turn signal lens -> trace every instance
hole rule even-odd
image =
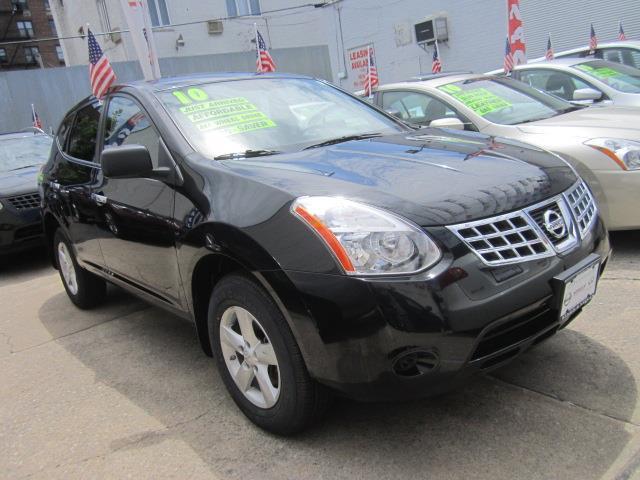
[[[622,139],[604,138],[597,138],[585,142],[585,144],[601,152],[609,157],[619,166],[624,170],[640,170],[640,142]]]
[[[380,209],[345,199],[333,197],[301,197],[292,204],[292,212],[314,230],[331,251],[347,274],[359,275],[408,274],[421,271],[433,265],[440,259],[441,253],[438,247],[424,231],[402,218]]]

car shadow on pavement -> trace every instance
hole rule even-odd
[[[624,420],[630,418],[636,404],[635,380],[624,361],[603,345],[576,331],[566,329],[493,376],[475,378],[464,388],[436,398],[405,403],[361,404],[339,398],[317,426],[293,438],[279,438],[261,431],[246,420],[228,396],[212,360],[202,354],[192,325],[154,307],[123,316],[55,341],[95,374],[95,382],[110,387],[165,427],[109,439],[111,452],[136,451],[172,439],[186,443],[207,465],[210,471],[221,478],[378,478],[482,478],[599,479],[618,457],[631,437]],[[59,301],[56,295],[42,306],[39,317],[44,325],[52,328],[65,321],[59,309],[48,308],[47,303]],[[113,423],[128,422],[114,411]],[[75,432],[59,432],[63,436],[73,436]]]

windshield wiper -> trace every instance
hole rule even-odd
[[[278,154],[283,152],[275,150],[266,150],[263,149],[259,150],[247,150],[243,152],[237,152],[219,155],[214,157],[214,160],[226,160],[257,157],[273,155]]]
[[[355,140],[361,140],[369,138],[378,137],[383,135],[380,133],[367,133],[369,134],[349,135],[340,137],[324,141],[320,143],[309,146],[304,148],[304,150],[322,147],[337,144]]]

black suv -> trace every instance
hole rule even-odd
[[[40,196],[37,183],[40,168],[45,164],[51,151],[52,138],[39,129],[31,128],[21,132],[0,134],[0,258],[17,252],[34,248],[43,248],[43,235],[40,214]]]
[[[230,394],[246,416],[265,429],[284,434],[296,432],[318,417],[333,392],[364,400],[387,400],[433,394],[453,387],[472,373],[501,366],[571,322],[593,295],[609,254],[608,238],[589,188],[564,161],[549,153],[517,142],[471,133],[409,127],[370,105],[322,81],[291,75],[220,74],[119,85],[101,103],[90,97],[72,109],[59,128],[51,157],[44,170],[44,226],[54,261],[70,299],[81,308],[91,308],[105,298],[105,282],[112,282],[159,306],[195,322],[203,350],[215,358]]]

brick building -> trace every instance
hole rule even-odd
[[[0,70],[11,70],[37,68],[47,68],[65,66],[64,56],[58,40],[43,41],[37,42],[38,39],[57,37],[56,29],[48,0],[0,0]]]

